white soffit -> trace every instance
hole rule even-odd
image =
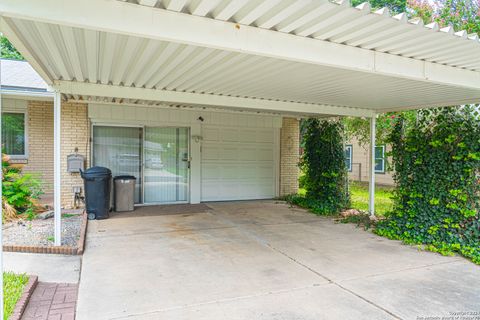
[[[5,0],[4,5],[0,4],[1,29],[46,81],[73,95],[116,97],[138,100],[145,94],[151,100],[159,100],[163,97],[180,97],[184,104],[190,104],[197,98],[207,106],[209,97],[225,102],[226,106],[241,107],[242,103],[251,103],[272,112],[278,100],[278,110],[304,112],[318,107],[320,114],[367,115],[373,111],[400,110],[423,107],[476,103],[480,102],[480,45],[477,38],[460,33],[452,34],[450,29],[439,30],[435,25],[426,26],[406,21],[403,15],[391,18],[385,9],[372,14],[367,4],[354,8],[321,0],[172,0],[168,1],[142,0],[137,3],[99,0],[91,10],[110,7],[118,12],[104,19],[82,16],[81,10],[92,1],[46,0],[42,4],[47,13],[42,19],[42,7],[35,8],[32,2]],[[146,34],[127,30],[138,30],[150,24],[162,23],[179,28],[143,30]],[[136,26],[126,14],[132,12],[137,17],[150,15],[151,22],[140,21]],[[74,12],[65,12],[69,17],[62,18],[61,8],[47,6],[54,3],[64,4],[65,8],[79,8]],[[158,39],[155,35],[163,31],[171,41]],[[197,42],[195,37],[205,30],[212,31]],[[186,29],[183,21],[200,27]],[[224,38],[237,28],[238,34],[232,33],[233,39]],[[289,49],[284,46],[294,43],[300,46]],[[154,91],[159,94],[151,94],[137,89]],[[332,112],[333,106],[338,106],[339,113]],[[284,60],[280,49],[287,51]],[[300,59],[304,51],[307,58]],[[124,17],[124,27],[119,23]],[[224,30],[231,23],[232,29]],[[111,30],[105,26],[111,22]],[[295,42],[304,39],[308,42]]]

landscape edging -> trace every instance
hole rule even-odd
[[[68,246],[38,246],[16,245],[3,245],[3,252],[12,252],[33,253],[52,254],[75,255],[82,255],[84,250],[85,240],[86,236],[87,220],[87,215],[85,211],[82,215],[82,222],[80,232],[79,239],[76,246],[72,247]]]
[[[15,308],[9,319],[12,320],[19,320],[21,319],[29,301],[38,283],[38,277],[34,275],[29,275],[29,279],[27,285],[24,287],[23,292],[21,296],[17,302],[15,306]]]

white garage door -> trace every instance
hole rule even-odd
[[[275,155],[274,140],[275,142],[274,128],[238,128],[210,127],[202,128],[202,155],[201,159],[202,171],[202,201],[261,199],[273,198],[275,194],[275,178],[276,172],[274,163]]]

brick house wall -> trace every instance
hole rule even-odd
[[[24,171],[38,175],[42,182],[45,199],[48,204],[53,198],[54,166],[53,164],[54,142],[53,102],[49,101],[28,101],[28,120],[27,124],[28,136],[28,161],[24,166]],[[75,186],[81,186],[83,190],[83,181],[78,173],[68,173],[66,160],[68,155],[74,153],[76,148],[78,148],[78,153],[85,156],[86,161],[85,166],[88,167],[90,148],[88,111],[87,104],[77,103],[62,102],[61,127],[62,136],[61,147],[61,180],[62,178],[61,202],[63,207],[68,208],[73,207],[73,195],[72,188]]]
[[[298,193],[298,181],[300,170],[298,165],[299,163],[299,154],[300,132],[299,120],[292,118],[283,118],[282,125],[280,132],[280,196]]]
[[[79,173],[67,173],[67,155],[75,153],[75,148],[78,148],[78,154],[85,156],[85,167],[89,168],[90,150],[90,135],[88,113],[88,108],[87,104],[77,103],[70,103],[62,102],[61,130],[62,134],[61,149],[61,170],[62,188],[61,192],[62,196],[62,206],[69,208],[73,206],[73,199],[74,195],[72,188],[76,186],[81,186],[83,191],[83,181]]]
[[[54,148],[53,141],[53,103],[48,101],[28,101],[27,110],[28,150],[28,161],[25,165],[23,170],[38,176],[42,183],[43,192],[48,195],[53,193],[53,152]]]

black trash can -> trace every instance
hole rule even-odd
[[[85,201],[88,219],[105,219],[109,217],[110,205],[111,184],[112,174],[110,169],[96,166],[80,172],[83,179],[84,179]]]

